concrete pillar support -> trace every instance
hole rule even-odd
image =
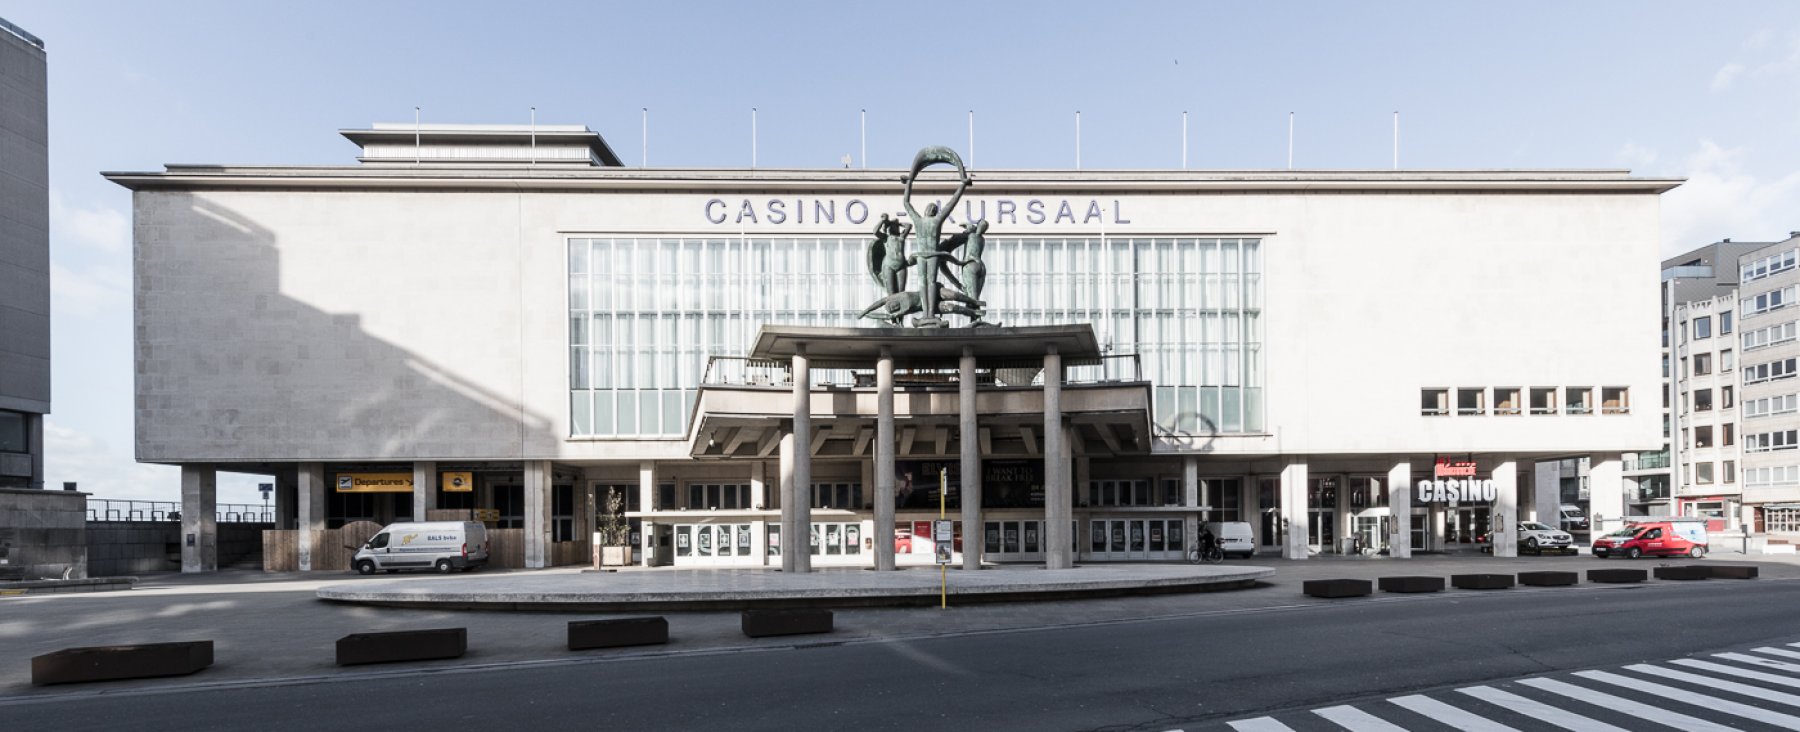
[[[758,511],[766,509],[772,503],[767,499],[766,476],[767,467],[765,462],[758,460],[750,464],[750,476],[751,506]],[[754,546],[753,551],[757,559],[756,564],[760,566],[767,566],[769,556],[769,545],[766,532],[767,521],[760,517],[752,521],[752,526]]]
[[[1589,475],[1589,491],[1590,509],[1594,521],[1590,528],[1594,535],[1621,528],[1624,524],[1625,503],[1624,486],[1620,453],[1597,453],[1590,456]]]
[[[1183,457],[1182,468],[1182,505],[1190,510],[1184,514],[1184,535],[1187,539],[1188,546],[1180,547],[1184,554],[1194,545],[1193,538],[1198,536],[1198,528],[1202,518],[1197,508],[1216,502],[1217,498],[1210,496],[1202,496],[1198,476],[1198,458],[1192,455]]]
[[[180,466],[182,507],[181,512],[181,569],[183,573],[217,572],[216,483],[216,467],[210,464],[184,464]]]
[[[1061,406],[1062,364],[1060,355],[1053,345],[1047,348],[1044,358],[1044,377],[1043,402],[1044,406],[1045,512],[1044,532],[1046,569],[1063,569],[1072,567],[1070,524],[1072,517],[1072,493],[1070,484],[1069,445],[1063,424]]]
[[[1308,466],[1304,461],[1296,461],[1283,468],[1280,477],[1281,517],[1286,529],[1285,540],[1282,546],[1283,557],[1289,559],[1307,559],[1309,551]]]
[[[1388,471],[1387,487],[1390,518],[1388,544],[1390,556],[1396,558],[1410,558],[1412,554],[1412,501],[1413,491],[1411,465],[1409,461],[1399,460]]]
[[[782,570],[788,572],[798,572],[797,557],[802,552],[809,551],[809,545],[797,527],[796,498],[794,494],[794,437],[791,431],[783,427],[778,447],[779,463],[779,489],[781,504],[780,558]]]
[[[414,521],[430,521],[428,512],[437,508],[439,491],[437,463],[428,461],[420,461],[413,464],[413,509],[412,516]]]
[[[301,463],[297,469],[297,508],[296,527],[298,531],[298,568],[302,571],[313,571],[313,555],[316,541],[326,526],[326,502],[323,463]]]
[[[812,480],[811,451],[812,433],[810,421],[811,401],[809,360],[805,353],[805,346],[797,345],[792,361],[793,401],[793,469],[794,521],[800,534],[809,536],[811,529],[811,486]],[[794,556],[794,572],[811,572],[810,541],[799,544],[805,550]]]
[[[1524,464],[1521,470],[1524,475],[1529,475],[1531,479],[1530,501],[1535,513],[1535,520],[1557,529],[1565,528],[1561,525],[1560,471],[1555,461],[1548,461],[1543,463],[1533,462]],[[1549,466],[1551,470],[1546,475],[1545,466]]]
[[[550,518],[551,510],[551,464],[547,461],[525,461],[524,466],[523,484],[524,504],[524,529],[523,536],[524,562],[526,568],[544,568],[550,566],[551,558],[550,550],[551,532]]]
[[[977,363],[973,347],[964,346],[959,361],[959,387],[960,483],[959,496],[963,538],[962,551],[962,567],[966,570],[980,570],[983,548],[980,540],[982,521],[982,473],[977,410]]]
[[[877,405],[878,409],[874,450],[873,534],[875,567],[879,572],[896,569],[895,546],[895,521],[896,479],[895,470],[894,363],[890,347],[882,346],[876,366]]]
[[[638,488],[640,512],[654,510],[656,494],[656,465],[654,461],[640,461]],[[654,543],[654,522],[646,518],[640,520],[641,529],[639,545],[641,565],[645,567],[655,566],[657,560]]]
[[[1519,548],[1518,535],[1518,486],[1517,463],[1509,457],[1497,463],[1490,473],[1496,491],[1490,514],[1489,530],[1491,550],[1494,557],[1517,557]]]

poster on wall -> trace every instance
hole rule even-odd
[[[946,461],[896,461],[895,466],[895,508],[935,510],[939,507],[940,470],[947,470],[946,506],[950,509],[959,509],[960,466],[958,462]],[[925,534],[914,534],[922,538],[929,536]]]
[[[1025,460],[989,460],[983,462],[983,480],[981,488],[984,508],[1040,508],[1044,506],[1043,461]]]

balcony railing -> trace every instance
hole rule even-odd
[[[702,385],[792,388],[792,369],[789,361],[722,356],[709,357]],[[1139,359],[1136,354],[1102,356],[1098,358],[1064,361],[1062,382],[1066,385],[1137,382],[1142,380]],[[977,386],[1041,386],[1043,382],[1043,361],[1039,359],[981,361],[976,370]],[[876,387],[876,371],[872,369],[809,368],[809,374],[813,389],[838,387],[871,388]],[[895,368],[894,375],[895,386],[955,386],[961,381],[960,370],[954,367],[937,368]]]
[[[90,497],[87,501],[87,521],[180,521],[180,504],[176,502],[115,499],[99,499]],[[274,521],[273,508],[249,504],[217,503],[215,507],[215,521],[221,523],[270,523]]]

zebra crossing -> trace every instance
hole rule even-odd
[[[1613,670],[1591,670],[1464,687],[1428,694],[1413,694],[1350,705],[1339,705],[1225,722],[1222,728],[1242,732],[1305,732],[1309,730],[1350,730],[1354,732],[1397,732],[1452,729],[1479,732],[1566,730],[1573,732],[1629,732],[1670,728],[1700,732],[1758,729],[1800,730],[1800,691],[1800,655],[1800,642],[1783,647],[1767,646],[1744,652],[1715,653],[1703,658],[1682,658],[1659,663],[1629,664]]]

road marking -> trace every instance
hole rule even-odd
[[[1800,717],[1770,711],[1709,695],[1689,691],[1675,687],[1653,683],[1604,671],[1584,671],[1574,674],[1579,677],[1661,696],[1665,698],[1793,730],[1800,730]]]
[[[1267,716],[1251,719],[1232,721],[1227,724],[1239,732],[1294,732],[1291,728]]]
[[[1766,701],[1770,701],[1791,706],[1800,707],[1800,696],[1771,690],[1764,688],[1645,664],[1634,664],[1623,668],[1661,679],[1665,678],[1732,692]]]
[[[1623,728],[1587,717],[1520,695],[1486,686],[1477,686],[1456,690],[1462,693],[1535,719],[1574,732],[1632,732]]]
[[[1741,662],[1772,669],[1793,673],[1800,673],[1800,665],[1761,657],[1738,653],[1719,653],[1713,657]]]
[[[1760,647],[1753,650],[1759,652],[1785,658],[1800,659],[1800,652],[1780,648],[1766,647]]]
[[[1354,732],[1406,732],[1403,728],[1348,705],[1336,706],[1313,710],[1313,713]]]
[[[1680,727],[1689,732],[1732,732],[1732,728],[1661,708],[1635,702],[1628,699],[1555,680],[1538,678],[1519,680],[1520,684],[1524,685],[1660,724]]]
[[[1518,732],[1512,727],[1498,723],[1474,713],[1422,695],[1411,695],[1390,699],[1390,702],[1427,717],[1466,732]]]
[[[1678,665],[1777,684],[1794,688],[1800,688],[1800,679],[1744,669],[1738,667],[1698,660],[1688,659],[1679,659],[1669,662]]]

